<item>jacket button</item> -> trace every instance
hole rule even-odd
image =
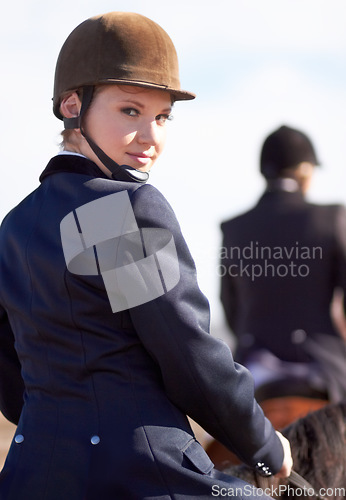
[[[100,437],[97,435],[95,435],[91,437],[91,442],[94,446],[95,445],[99,444],[100,440]]]
[[[301,344],[304,342],[305,342],[307,336],[306,332],[302,329],[296,329],[298,330],[294,330],[291,334],[291,342],[294,344]]]
[[[24,440],[24,436],[20,434],[19,434],[15,436],[15,442],[18,444],[22,443]]]
[[[261,476],[268,477],[272,475],[272,473],[268,466],[264,466],[266,465],[262,462],[258,462],[255,467],[257,471]]]

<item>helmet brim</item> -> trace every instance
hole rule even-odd
[[[122,79],[107,79],[103,80],[99,80],[98,84],[117,84],[137,86],[139,87],[166,91],[173,95],[176,101],[181,100],[192,100],[197,96],[193,93],[185,90],[171,88],[167,86],[146,82]]]

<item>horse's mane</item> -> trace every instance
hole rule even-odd
[[[298,420],[283,430],[282,433],[289,439],[291,446],[294,468],[300,469],[296,471],[311,483],[315,489],[326,488],[346,485],[346,401],[338,404],[328,405]]]
[[[345,488],[346,482],[346,401],[337,404],[327,405],[319,410],[313,412],[289,425],[281,432],[290,440],[293,462],[293,469],[311,484],[317,492],[324,488],[331,488],[334,494],[328,494],[328,500],[344,500],[344,495],[336,488]],[[264,488],[270,487],[274,488],[284,484],[288,485],[287,479],[280,479],[275,477],[263,478],[253,470],[243,465],[227,467],[224,472],[242,479],[258,487]],[[294,495],[291,488],[288,496],[284,492],[280,498],[301,499],[302,495]]]

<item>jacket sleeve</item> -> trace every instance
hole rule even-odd
[[[0,304],[0,410],[7,419],[14,424],[18,424],[23,404],[24,384],[21,374],[21,367],[14,345],[14,338],[10,324],[6,312]]]
[[[225,343],[209,335],[209,307],[208,302],[198,287],[195,267],[173,211],[162,195],[150,185],[144,185],[132,195],[132,203],[137,223],[140,228],[159,228],[167,230],[173,235],[179,263],[180,279],[175,287],[158,298],[130,310],[133,323],[144,346],[159,366],[167,395],[173,403],[203,427],[209,433],[234,452],[248,465],[254,466],[261,461],[275,473],[281,468],[283,457],[282,446],[271,425],[254,399],[254,386],[251,374],[242,366],[234,362],[230,349]]]

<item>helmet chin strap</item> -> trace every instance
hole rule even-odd
[[[80,114],[78,117],[67,118],[63,118],[65,129],[71,129],[80,128],[81,133],[88,143],[91,149],[106,168],[110,170],[113,179],[116,180],[131,182],[136,182],[145,183],[149,177],[149,172],[143,172],[127,165],[120,165],[110,158],[85,132],[82,125],[82,119],[92,100],[94,87],[92,86],[83,86],[83,93],[82,104]]]

